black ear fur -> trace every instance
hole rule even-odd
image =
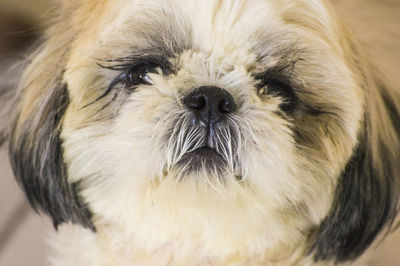
[[[314,256],[315,261],[328,260],[333,260],[337,263],[353,260],[362,254],[386,225],[391,225],[398,211],[400,168],[400,152],[398,145],[389,146],[382,138],[378,138],[377,151],[373,151],[368,142],[370,132],[369,128],[375,126],[371,125],[368,112],[365,118],[364,127],[358,146],[342,174],[337,187],[332,209],[316,231],[310,251]],[[385,96],[381,91],[381,95],[387,110],[388,120],[397,135],[399,140],[400,115],[396,104],[390,96]],[[379,163],[374,162],[373,152],[378,153]]]
[[[66,168],[63,158],[63,154],[62,141],[60,137],[61,127],[61,122],[69,102],[69,97],[66,83],[62,86],[59,82],[58,85],[47,97],[43,99],[41,105],[29,119],[23,122],[18,130],[15,127],[11,135],[10,148],[10,159],[14,173],[34,209],[38,211],[42,211],[50,216],[55,227],[65,222],[70,222],[80,224],[95,231],[94,225],[91,220],[91,213],[78,195],[79,183],[74,183],[70,184],[67,179]]]

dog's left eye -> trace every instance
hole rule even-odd
[[[291,113],[294,109],[295,109],[297,101],[297,97],[295,92],[293,88],[289,85],[288,84],[276,79],[269,79],[262,82],[256,92],[260,95],[273,95],[281,98],[282,100],[282,104],[281,102],[280,107],[283,111]]]
[[[151,80],[149,76],[150,73],[157,73],[157,68],[160,68],[160,66],[154,63],[150,62],[143,62],[132,67],[125,72],[123,76],[123,80],[127,86],[136,86],[142,84],[152,85],[151,84]]]

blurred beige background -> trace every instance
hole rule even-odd
[[[0,151],[0,266],[47,266],[45,241],[47,234],[53,230],[48,219],[37,215],[33,213],[13,180],[4,146]],[[400,90],[400,0],[332,0],[334,5],[338,11],[339,16],[351,27],[359,38],[368,48],[370,52],[384,71],[389,75]],[[0,0],[0,74],[2,73],[13,57],[26,50],[41,33],[46,16],[47,0]],[[374,245],[362,258],[361,265],[376,266],[400,266],[400,229],[378,245]]]

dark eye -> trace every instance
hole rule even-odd
[[[167,74],[169,70],[168,68],[163,68],[158,64],[154,63],[150,61],[143,61],[140,63],[132,65],[128,64],[124,64],[112,66],[105,66],[98,64],[101,67],[109,69],[116,71],[123,71],[111,82],[106,90],[98,97],[92,103],[96,102],[109,94],[115,87],[125,89],[129,92],[133,92],[137,86],[143,84],[148,85],[152,85],[151,80],[149,76],[150,73],[157,73],[159,68],[162,70],[163,74]],[[113,99],[115,99],[117,94],[114,94]],[[87,106],[91,104],[90,102]]]
[[[161,67],[160,66],[154,63],[150,62],[143,62],[132,67],[126,72],[124,74],[124,81],[127,86],[136,86],[141,84],[145,84],[150,85],[151,83],[149,76],[150,73],[157,73],[157,68]]]
[[[273,79],[265,81],[264,81],[257,91],[259,94],[266,95],[271,95],[276,96],[281,98],[283,102],[280,104],[280,108],[284,111],[287,112],[291,112],[295,109],[297,101],[296,93],[295,92],[293,88],[289,85],[279,80]]]

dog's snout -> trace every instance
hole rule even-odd
[[[206,124],[213,124],[222,120],[225,115],[235,112],[237,110],[237,106],[231,94],[227,91],[218,87],[210,86],[204,86],[194,90],[183,99],[183,103],[196,114],[197,118],[202,122]]]

